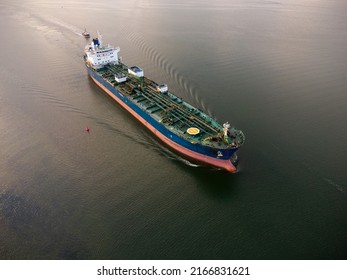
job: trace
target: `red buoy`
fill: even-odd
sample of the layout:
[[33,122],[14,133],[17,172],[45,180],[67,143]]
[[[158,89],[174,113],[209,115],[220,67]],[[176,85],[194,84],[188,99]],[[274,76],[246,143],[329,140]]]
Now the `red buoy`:
[[87,126],[85,130],[88,132],[90,131],[90,128],[88,127]]

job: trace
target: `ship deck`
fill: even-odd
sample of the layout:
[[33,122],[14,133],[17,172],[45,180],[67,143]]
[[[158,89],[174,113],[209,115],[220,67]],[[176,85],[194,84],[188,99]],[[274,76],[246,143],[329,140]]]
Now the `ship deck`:
[[[95,70],[100,75],[109,83],[129,99],[159,122],[166,126],[174,133],[188,140],[193,143],[199,143],[203,145],[214,147],[221,149],[233,147],[237,147],[243,143],[243,134],[239,134],[237,130],[232,129],[231,134],[231,142],[226,141],[223,136],[223,128],[220,124],[200,110],[187,103],[181,98],[169,92],[165,93],[159,92],[156,88],[157,84],[151,80],[145,77],[140,78],[128,73],[128,67],[123,64],[105,65],[103,68]],[[127,76],[127,82],[118,83],[115,79],[115,74],[123,74]],[[187,132],[187,129],[192,127],[199,128],[199,133],[193,136]]]

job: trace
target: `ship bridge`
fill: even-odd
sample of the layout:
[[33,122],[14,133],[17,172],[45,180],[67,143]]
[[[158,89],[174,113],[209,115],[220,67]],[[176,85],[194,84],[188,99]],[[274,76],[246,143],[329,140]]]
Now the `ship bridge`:
[[91,44],[90,42],[87,46],[86,44],[85,50],[86,62],[94,68],[96,69],[101,68],[105,65],[108,64],[118,64],[119,62],[118,53],[121,49],[118,47],[114,47],[108,44],[104,46],[102,43],[102,37],[100,33],[98,31],[98,35],[97,38],[93,38]]

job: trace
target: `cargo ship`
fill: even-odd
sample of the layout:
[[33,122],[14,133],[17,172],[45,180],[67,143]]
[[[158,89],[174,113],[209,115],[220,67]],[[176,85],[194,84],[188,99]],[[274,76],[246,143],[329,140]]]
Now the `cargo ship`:
[[167,84],[157,83],[144,76],[144,70],[138,66],[127,67],[118,56],[120,48],[107,44],[103,44],[102,35],[98,32],[96,37],[85,47],[84,59],[89,75],[94,82],[154,134],[158,138],[178,153],[194,161],[233,173],[237,171],[238,159],[236,153],[245,140],[244,134],[227,122],[221,124],[201,110],[195,107],[169,91]]

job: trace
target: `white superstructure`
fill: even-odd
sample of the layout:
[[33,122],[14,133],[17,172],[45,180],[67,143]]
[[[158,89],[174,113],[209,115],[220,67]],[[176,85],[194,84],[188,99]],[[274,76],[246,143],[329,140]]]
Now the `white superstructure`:
[[92,42],[87,45],[86,44],[85,51],[86,59],[87,63],[94,67],[95,68],[100,68],[107,64],[119,64],[118,53],[120,51],[120,47],[114,47],[108,44],[104,46],[102,43],[102,36],[98,31],[98,35],[97,38],[92,39]]
[[164,93],[168,92],[168,88],[167,84],[161,84],[156,87],[159,92]]
[[126,75],[125,75],[122,73],[118,73],[116,74],[115,75],[115,80],[119,83],[125,82],[127,79]]
[[141,69],[141,68],[137,66],[133,66],[128,68],[128,73],[129,73],[135,76],[140,77],[144,77],[144,74],[143,69]]

